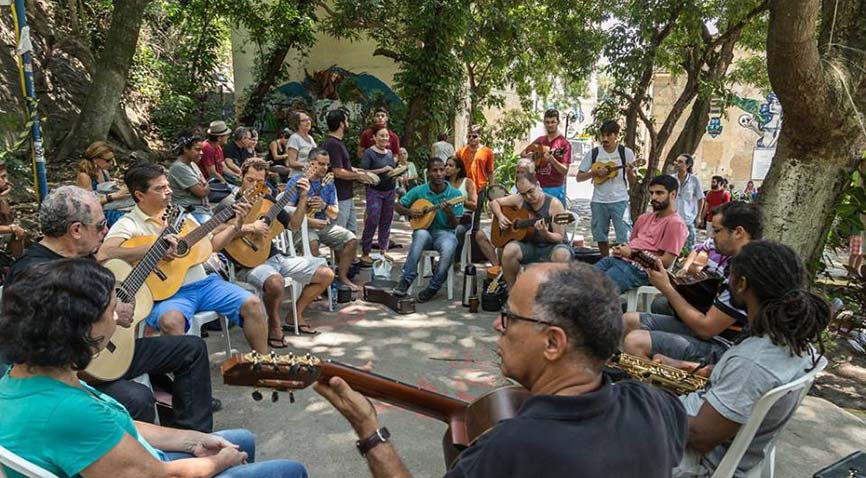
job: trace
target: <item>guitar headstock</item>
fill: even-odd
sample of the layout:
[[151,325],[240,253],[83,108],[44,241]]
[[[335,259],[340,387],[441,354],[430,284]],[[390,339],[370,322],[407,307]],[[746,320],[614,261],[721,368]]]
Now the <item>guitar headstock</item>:
[[321,186],[325,186],[333,182],[334,180],[334,176],[332,172],[328,172],[323,178],[321,181]]
[[258,182],[255,186],[247,190],[242,192],[241,196],[242,200],[248,203],[253,204],[263,197],[270,193],[270,190],[264,182]]
[[573,215],[566,213],[558,214],[554,215],[551,219],[552,223],[559,225],[563,225],[573,223],[575,219]]
[[185,215],[181,209],[175,205],[171,205],[166,209],[164,217],[164,222],[166,225],[166,234],[178,234],[180,231],[185,220]]
[[642,158],[641,159],[637,159],[636,161],[632,163],[632,167],[638,168],[642,167],[646,165],[646,160]]
[[319,367],[321,360],[314,356],[308,355],[300,356],[290,353],[286,355],[278,355],[274,353],[263,355],[255,352],[244,354],[236,354],[222,364],[221,370],[225,384],[282,390],[304,389],[319,379],[320,373]]
[[464,196],[459,196],[461,197],[457,197],[447,200],[446,202],[452,206],[456,206],[457,205],[462,204],[466,201]]

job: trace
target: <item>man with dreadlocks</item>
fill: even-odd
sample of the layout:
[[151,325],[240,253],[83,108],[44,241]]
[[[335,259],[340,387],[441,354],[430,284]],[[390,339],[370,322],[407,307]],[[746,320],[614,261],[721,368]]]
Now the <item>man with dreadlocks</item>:
[[[712,475],[741,426],[747,422],[757,401],[770,390],[798,379],[814,368],[819,359],[810,343],[818,342],[821,355],[825,352],[820,335],[830,321],[830,308],[826,301],[803,288],[805,272],[801,260],[789,246],[762,240],[749,243],[731,260],[730,289],[733,303],[748,312],[748,328],[743,339],[726,351],[710,375],[710,388],[680,398],[688,414],[688,438],[686,454],[681,464],[673,470],[673,477],[708,477]],[[796,410],[798,394],[788,394],[770,408],[739,464],[734,476],[741,477],[763,460],[766,447]],[[655,360],[689,370],[698,364],[671,360],[656,355]]]

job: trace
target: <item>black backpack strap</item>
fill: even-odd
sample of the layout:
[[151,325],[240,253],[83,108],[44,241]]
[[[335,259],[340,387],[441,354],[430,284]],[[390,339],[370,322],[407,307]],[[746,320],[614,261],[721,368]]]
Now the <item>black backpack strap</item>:
[[627,189],[628,185],[627,176],[625,172],[626,163],[625,146],[621,144],[619,145],[618,146],[618,153],[620,157],[622,166],[623,166],[623,178]]
[[591,151],[591,164],[594,164],[596,161],[599,154],[599,149],[598,147],[594,147]]

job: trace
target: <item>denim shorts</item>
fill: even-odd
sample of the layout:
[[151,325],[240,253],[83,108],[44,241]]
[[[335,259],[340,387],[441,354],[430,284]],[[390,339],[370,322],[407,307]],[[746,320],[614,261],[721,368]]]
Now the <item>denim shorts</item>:
[[640,313],[640,328],[649,332],[651,339],[653,354],[661,354],[679,360],[709,363],[716,363],[727,349],[723,343],[712,339],[708,341],[696,337],[691,329],[684,323],[675,317],[667,315],[648,313]]
[[218,274],[212,273],[203,279],[183,286],[170,298],[156,303],[146,321],[149,326],[155,329],[159,329],[159,319],[166,313],[172,311],[178,311],[182,313],[186,321],[185,330],[188,329],[194,315],[199,312],[208,311],[213,311],[227,318],[232,325],[242,325],[240,310],[243,304],[252,294],[237,285],[223,280]]
[[629,203],[627,200],[614,203],[605,203],[591,202],[591,227],[594,242],[609,242],[609,234],[610,224],[612,221],[615,231],[615,239],[617,243],[628,243],[631,226],[630,220],[627,216]]
[[517,241],[516,242],[520,248],[522,257],[520,263],[525,264],[544,262],[549,262],[554,251],[562,249],[567,251],[573,259],[573,252],[572,248],[565,244],[559,243],[555,244],[551,243],[543,244],[529,242]]

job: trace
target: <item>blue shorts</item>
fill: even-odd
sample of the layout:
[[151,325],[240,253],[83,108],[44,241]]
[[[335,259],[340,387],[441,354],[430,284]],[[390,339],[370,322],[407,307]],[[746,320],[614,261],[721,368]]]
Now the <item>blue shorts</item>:
[[567,209],[568,207],[566,196],[566,188],[565,184],[560,186],[548,187],[542,187],[543,192],[554,197],[558,199],[564,208]]
[[624,243],[628,242],[631,229],[630,221],[627,215],[629,202],[627,200],[614,203],[605,203],[591,202],[591,227],[594,242],[609,242],[609,235],[610,223],[613,222],[615,233],[615,239],[617,243]]
[[185,330],[188,330],[192,319],[196,313],[206,311],[213,311],[220,315],[225,316],[231,325],[242,325],[240,310],[244,302],[254,294],[236,285],[222,279],[219,275],[212,273],[202,280],[183,286],[170,298],[156,303],[146,322],[152,328],[159,329],[159,319],[166,313],[172,311],[178,311],[182,313],[186,321]]

